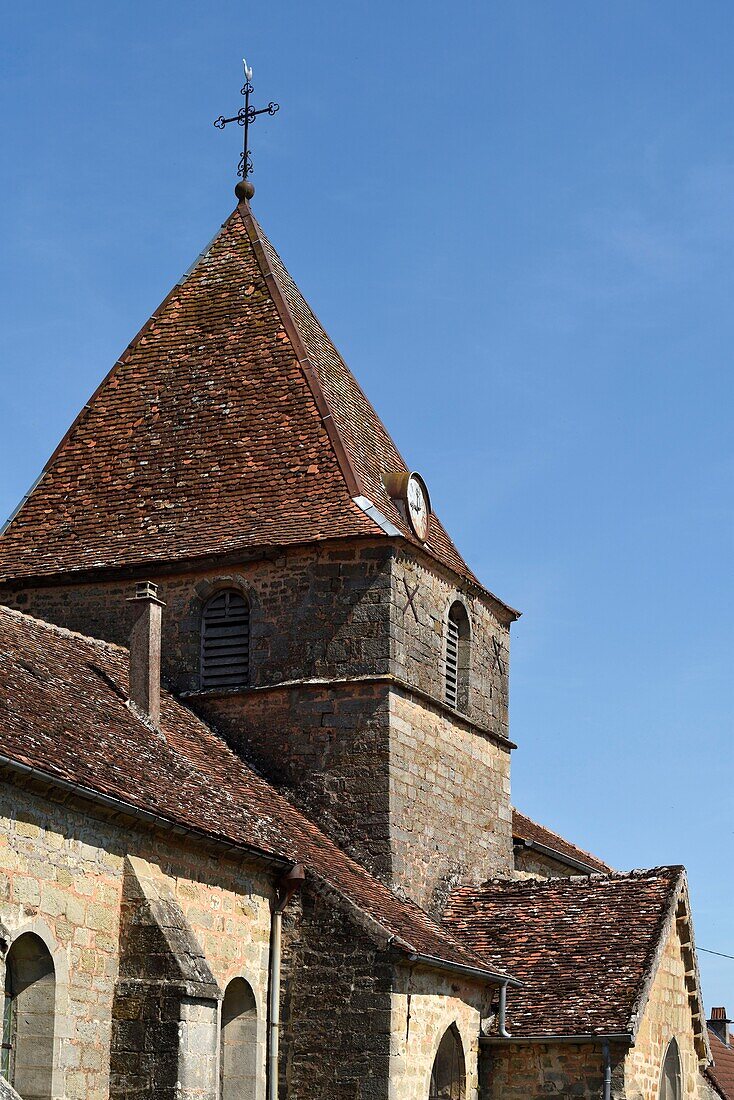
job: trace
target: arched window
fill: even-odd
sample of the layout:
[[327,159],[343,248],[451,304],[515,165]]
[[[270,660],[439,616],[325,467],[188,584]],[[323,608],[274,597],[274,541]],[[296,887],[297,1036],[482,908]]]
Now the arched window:
[[470,652],[470,626],[468,614],[463,604],[457,600],[449,610],[447,622],[445,660],[445,689],[444,696],[446,705],[465,712],[468,708]]
[[55,976],[53,960],[46,946],[38,936],[29,932],[21,935],[12,945],[6,958],[5,993],[3,1020],[2,1074],[24,1100],[50,1100],[52,1093],[54,1042]]
[[443,1036],[436,1055],[431,1076],[429,1100],[465,1100],[465,1062],[462,1043],[457,1028],[453,1024]]
[[674,1037],[668,1045],[662,1067],[660,1089],[660,1100],[681,1100],[682,1094],[682,1078],[680,1056],[677,1042]]
[[249,677],[249,656],[250,610],[248,602],[241,592],[235,589],[226,589],[218,592],[205,603],[202,615],[201,646],[201,675],[201,688],[234,687],[245,685]]
[[220,1067],[220,1100],[255,1100],[258,1072],[257,1015],[255,998],[252,989],[244,978],[235,978],[227,986],[222,1004],[221,1018]]

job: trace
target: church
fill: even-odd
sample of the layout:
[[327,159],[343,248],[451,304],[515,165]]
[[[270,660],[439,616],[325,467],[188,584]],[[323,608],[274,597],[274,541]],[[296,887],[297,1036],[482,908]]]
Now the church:
[[77,417],[0,536],[0,976],[4,990],[0,1096],[44,1100],[534,1100],[551,1096],[595,1100],[678,1100],[725,1095],[710,1075],[711,1045],[701,995],[685,871],[678,865],[621,873],[512,808],[508,700],[511,626],[519,614],[476,577],[432,507],[429,484],[406,462],[252,213],[253,187],[239,182],[234,212],[125,350]]

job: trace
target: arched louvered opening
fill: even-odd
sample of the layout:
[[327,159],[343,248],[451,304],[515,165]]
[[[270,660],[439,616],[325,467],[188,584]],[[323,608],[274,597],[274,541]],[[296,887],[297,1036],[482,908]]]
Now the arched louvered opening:
[[447,621],[445,655],[445,688],[444,697],[447,705],[464,712],[468,709],[469,695],[470,639],[470,624],[466,609],[461,602],[457,601],[450,608]]
[[202,616],[201,645],[201,669],[200,682],[202,688],[237,687],[247,684],[249,679],[250,605],[241,592],[235,589],[225,589],[212,596],[204,606]]
[[660,1094],[660,1100],[681,1100],[682,1094],[682,1073],[679,1049],[677,1041],[673,1038],[668,1045],[663,1063],[661,1074]]
[[29,932],[23,934],[12,944],[6,959],[5,992],[3,1019],[2,1074],[24,1100],[50,1100],[52,1093],[56,983],[53,959],[46,946],[37,935]]
[[239,977],[232,980],[226,988],[221,1012],[220,1071],[220,1100],[255,1100],[258,1071],[257,1019],[256,1001],[251,987],[244,978]]
[[437,1052],[432,1071],[430,1085],[429,1100],[465,1100],[466,1089],[465,1082],[465,1061],[462,1043],[456,1026],[452,1025],[443,1036]]

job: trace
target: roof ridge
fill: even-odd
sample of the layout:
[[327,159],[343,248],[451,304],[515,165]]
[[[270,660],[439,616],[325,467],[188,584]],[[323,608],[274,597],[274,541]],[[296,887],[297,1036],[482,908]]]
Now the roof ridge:
[[12,617],[26,621],[51,633],[73,640],[80,640],[101,648],[123,654],[129,654],[129,648],[112,642],[76,631],[37,617],[4,604],[0,604],[0,614],[7,614]]
[[619,882],[640,880],[656,876],[661,878],[665,874],[677,877],[686,870],[683,865],[662,865],[650,868],[640,868],[624,871],[594,872],[590,874],[544,878],[516,879],[497,877],[488,879],[478,884],[462,884],[452,891],[452,896],[467,895],[478,892],[487,887],[499,886],[505,889],[519,891],[523,889],[543,890],[564,889],[571,886],[581,888],[591,882]]
[[331,410],[317,371],[313,364],[274,270],[268,258],[262,239],[264,235],[246,200],[242,200],[238,205],[237,210],[250,240],[257,261],[289,339],[295,351],[297,360],[315,400],[336,458],[351,497],[365,495],[364,487],[355,468]]

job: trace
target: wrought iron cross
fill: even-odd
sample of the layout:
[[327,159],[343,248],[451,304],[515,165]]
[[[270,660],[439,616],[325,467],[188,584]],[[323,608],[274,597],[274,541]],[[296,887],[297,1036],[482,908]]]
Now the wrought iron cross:
[[273,115],[280,109],[278,104],[271,101],[266,107],[258,110],[250,103],[250,97],[254,90],[252,83],[252,68],[248,68],[246,61],[243,58],[245,81],[240,92],[244,98],[244,106],[238,111],[236,115],[228,118],[221,116],[214,121],[214,126],[219,129],[223,129],[228,123],[235,122],[243,129],[243,148],[238,167],[238,175],[245,179],[249,176],[253,169],[251,154],[249,150],[248,139],[249,126],[259,115],[266,114]]

